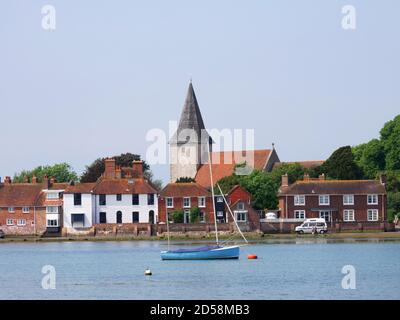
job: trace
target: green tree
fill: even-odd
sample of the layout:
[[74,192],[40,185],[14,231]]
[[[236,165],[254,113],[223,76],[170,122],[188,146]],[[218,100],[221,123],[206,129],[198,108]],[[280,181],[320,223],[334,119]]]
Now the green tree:
[[[105,158],[97,158],[91,165],[87,166],[81,177],[80,182],[96,182],[97,180],[105,170],[105,166],[104,162]],[[140,160],[140,155],[130,153],[126,153],[116,156],[112,157],[115,159],[116,165],[123,167],[131,167],[134,160]],[[149,181],[153,181],[153,175],[150,169],[150,167],[145,161],[143,165],[144,174]]]
[[379,173],[385,169],[385,152],[384,147],[380,140],[374,139],[369,142],[357,146],[352,149],[356,163],[361,168],[365,178],[371,179],[375,179]]
[[277,196],[278,185],[271,174],[263,171],[254,170],[250,175],[242,177],[240,183],[252,196],[253,206],[257,209],[273,209],[277,208],[278,203]]
[[75,173],[70,165],[66,163],[60,163],[58,164],[42,166],[39,166],[31,170],[24,170],[20,172],[15,174],[12,180],[17,183],[23,183],[26,176],[31,180],[33,176],[37,177],[39,182],[43,182],[45,176],[49,177],[53,177],[59,182],[69,182],[72,180],[77,180],[78,178],[77,174]]
[[184,221],[184,214],[183,210],[175,210],[172,214],[172,218],[174,223],[183,223]]
[[200,222],[200,209],[198,207],[194,207],[190,209],[190,223],[196,223]]
[[[235,186],[240,184],[241,178],[244,176],[237,176],[236,174],[232,174],[232,175],[224,177],[217,182],[220,186],[223,193],[226,194]],[[220,194],[219,189],[216,184],[214,188],[215,194]]]
[[380,133],[381,137],[381,141],[385,152],[385,156],[386,170],[400,170],[400,114],[392,120],[386,123],[382,129]]
[[306,172],[305,168],[298,163],[293,164],[283,163],[279,166],[274,167],[274,168],[271,173],[273,179],[278,188],[279,188],[281,181],[282,174],[283,175],[288,174],[289,180],[290,185],[298,180],[299,180],[303,179],[304,175]]
[[358,179],[362,178],[362,171],[355,161],[354,156],[352,150],[350,146],[346,146],[340,148],[334,152],[322,166],[322,170],[325,172],[328,177],[332,179],[345,180],[349,180]]

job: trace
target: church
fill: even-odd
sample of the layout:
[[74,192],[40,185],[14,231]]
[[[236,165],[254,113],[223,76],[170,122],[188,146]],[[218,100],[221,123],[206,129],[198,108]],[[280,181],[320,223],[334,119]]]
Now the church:
[[274,147],[271,149],[251,150],[233,151],[213,151],[214,140],[206,130],[199,106],[192,83],[190,82],[177,130],[169,141],[170,148],[170,182],[173,183],[182,178],[189,178],[193,179],[204,188],[211,188],[211,179],[209,165],[211,160],[213,180],[214,184],[221,179],[234,173],[241,174],[236,170],[243,165],[248,169],[247,174],[253,170],[260,170],[271,171],[275,164],[281,162]]

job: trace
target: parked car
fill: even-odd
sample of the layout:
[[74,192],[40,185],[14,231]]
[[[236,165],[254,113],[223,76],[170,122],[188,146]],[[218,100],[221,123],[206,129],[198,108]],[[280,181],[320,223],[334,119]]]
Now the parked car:
[[5,235],[4,231],[0,229],[0,239],[2,239],[6,236]]
[[316,218],[318,219],[308,219],[304,221],[301,225],[295,228],[296,233],[300,234],[317,232],[318,233],[322,234],[327,233],[328,229],[325,219],[321,218],[321,219]]

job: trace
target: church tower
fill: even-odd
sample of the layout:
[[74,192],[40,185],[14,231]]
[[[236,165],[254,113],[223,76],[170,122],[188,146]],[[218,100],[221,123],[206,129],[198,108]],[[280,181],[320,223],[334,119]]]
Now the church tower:
[[199,107],[193,87],[192,83],[190,82],[186,98],[181,115],[177,130],[169,142],[170,146],[170,181],[174,182],[178,179],[184,177],[195,178],[197,171],[201,165],[203,163],[208,161],[208,148],[212,149],[212,140],[206,131]]

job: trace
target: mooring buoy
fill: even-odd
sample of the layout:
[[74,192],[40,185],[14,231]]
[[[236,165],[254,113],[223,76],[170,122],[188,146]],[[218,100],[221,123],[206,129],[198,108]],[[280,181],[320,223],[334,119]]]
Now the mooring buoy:
[[248,257],[249,260],[253,260],[258,259],[258,256],[254,254],[249,254]]

